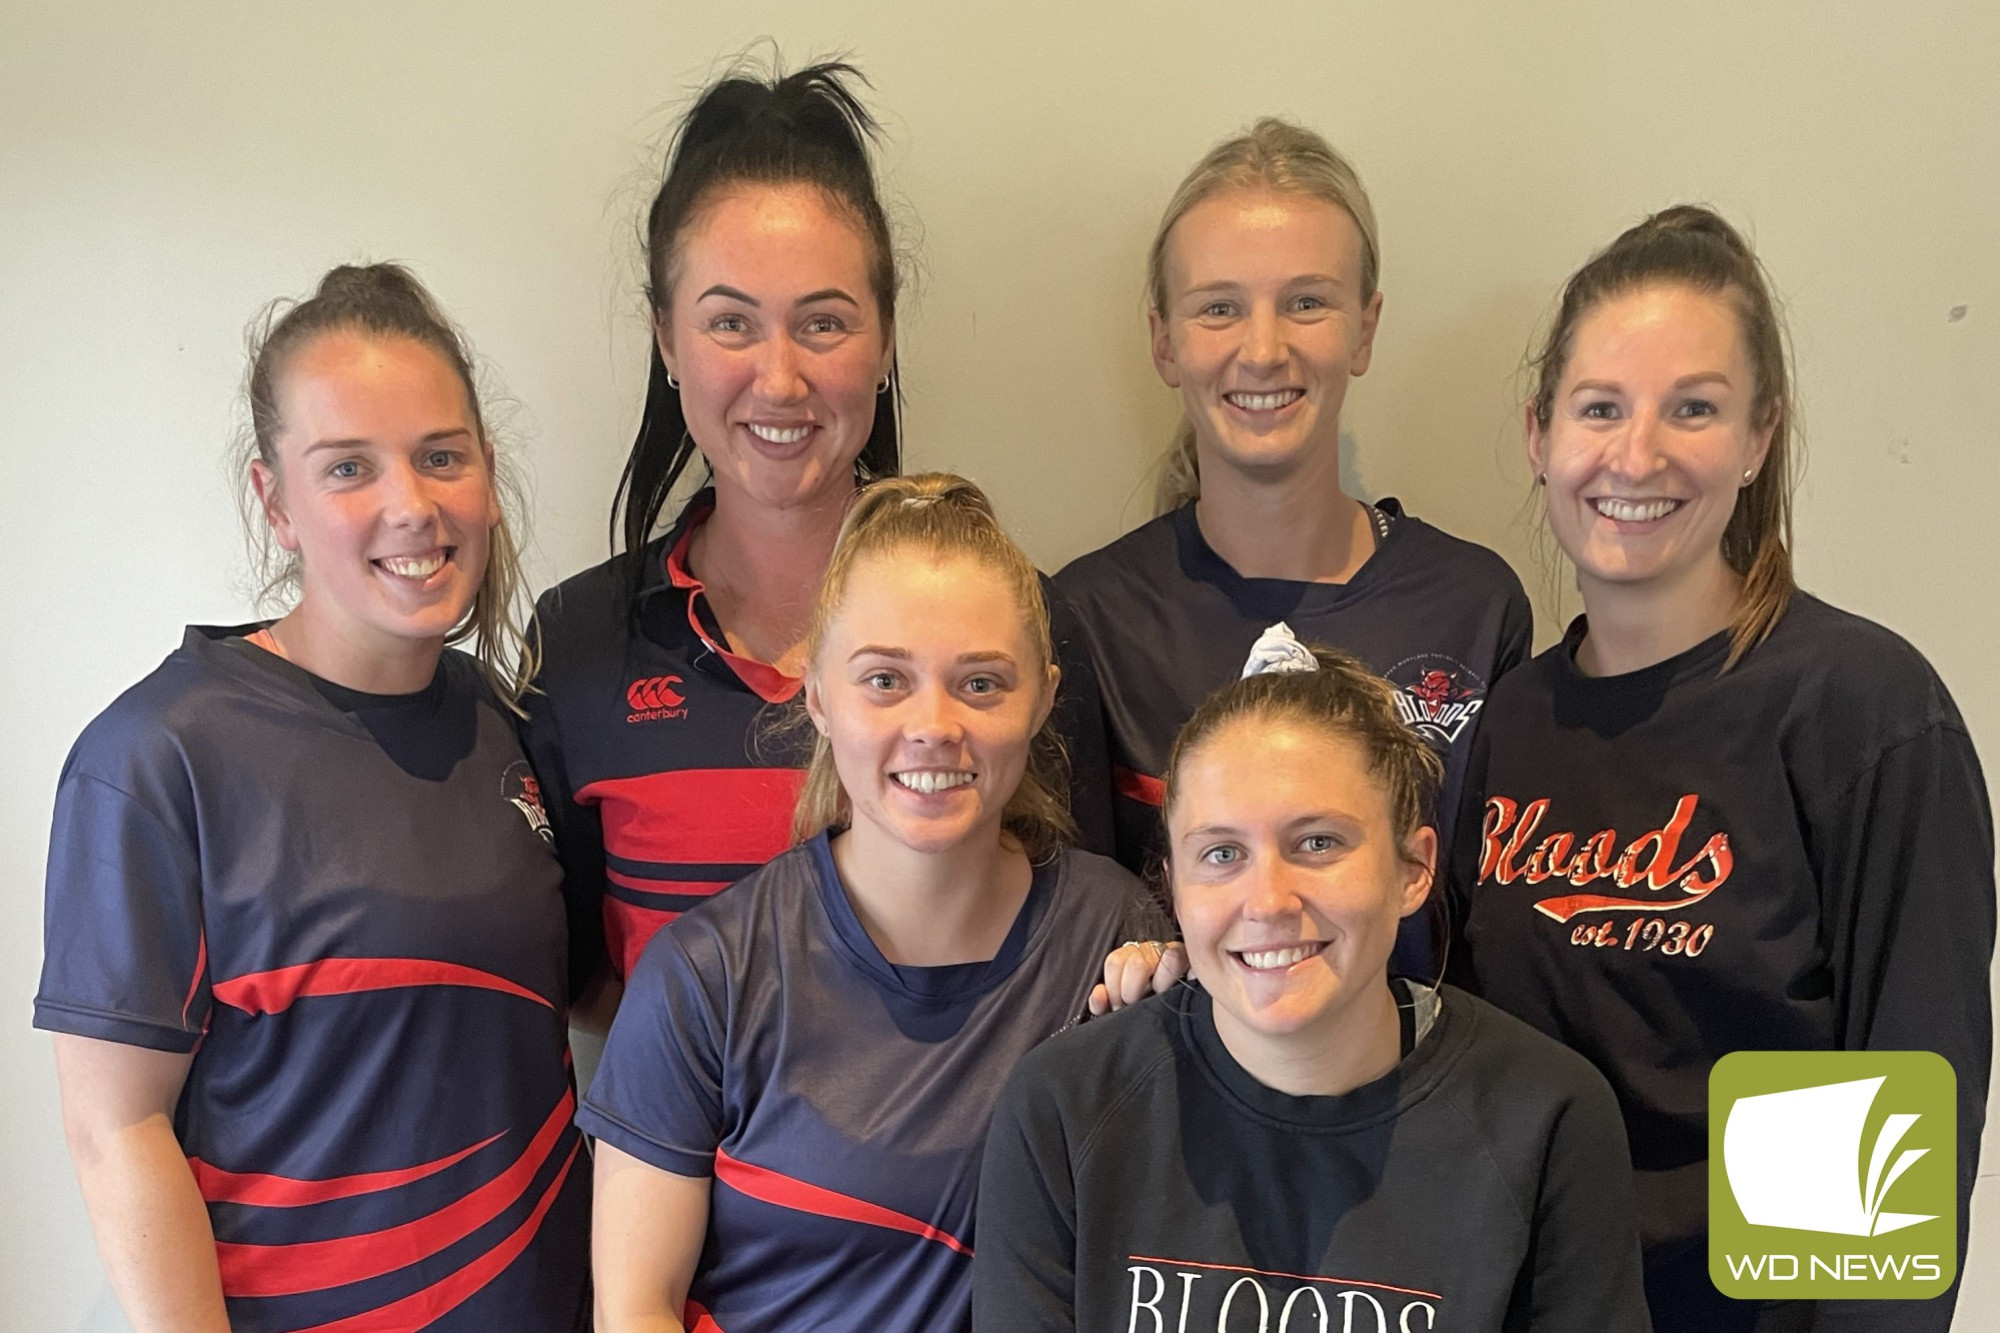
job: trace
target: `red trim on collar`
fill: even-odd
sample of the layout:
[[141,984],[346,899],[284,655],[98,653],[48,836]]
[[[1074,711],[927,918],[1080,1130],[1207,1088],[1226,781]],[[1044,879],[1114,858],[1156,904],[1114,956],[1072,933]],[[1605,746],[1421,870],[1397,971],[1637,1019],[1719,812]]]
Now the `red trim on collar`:
[[678,538],[668,550],[665,561],[665,571],[671,586],[688,591],[687,614],[690,626],[708,648],[728,663],[739,679],[755,693],[769,703],[785,703],[798,694],[802,680],[788,675],[772,665],[734,653],[723,643],[717,643],[707,632],[697,612],[696,599],[705,593],[704,584],[688,570],[687,558],[693,535],[714,511],[712,505],[690,514]]

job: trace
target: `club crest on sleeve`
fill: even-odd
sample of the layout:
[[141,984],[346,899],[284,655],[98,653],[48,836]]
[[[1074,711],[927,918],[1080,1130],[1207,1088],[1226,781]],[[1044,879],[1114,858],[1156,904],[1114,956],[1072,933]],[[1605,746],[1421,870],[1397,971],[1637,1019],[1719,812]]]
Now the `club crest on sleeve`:
[[528,763],[524,761],[516,761],[508,767],[503,776],[503,794],[506,800],[520,811],[533,831],[545,842],[553,844],[554,836],[543,800],[539,783]]
[[627,687],[625,701],[631,710],[626,719],[628,724],[687,717],[684,696],[673,687],[682,684],[682,678],[676,674],[635,679]]

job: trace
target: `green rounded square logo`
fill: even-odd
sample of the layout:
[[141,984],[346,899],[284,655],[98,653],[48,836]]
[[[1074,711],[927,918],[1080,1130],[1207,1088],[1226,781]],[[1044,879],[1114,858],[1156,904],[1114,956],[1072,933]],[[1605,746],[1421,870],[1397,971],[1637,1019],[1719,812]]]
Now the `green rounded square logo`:
[[1956,1276],[1956,1079],[1949,1062],[1931,1052],[1741,1052],[1731,1053],[1715,1063],[1709,1082],[1709,1270],[1716,1287],[1727,1296],[1752,1299],[1913,1299],[1941,1294]]

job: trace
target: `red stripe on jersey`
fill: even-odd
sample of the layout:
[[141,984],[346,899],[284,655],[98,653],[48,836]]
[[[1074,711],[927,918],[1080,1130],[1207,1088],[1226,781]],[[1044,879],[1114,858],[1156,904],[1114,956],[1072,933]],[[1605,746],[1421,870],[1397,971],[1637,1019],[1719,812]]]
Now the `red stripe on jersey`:
[[187,1026],[191,1008],[206,970],[207,965],[205,929],[199,933],[198,955],[190,985],[183,1007],[181,1018],[183,1029]]
[[740,680],[768,703],[781,703],[790,700],[800,689],[803,680],[788,675],[766,663],[734,653],[726,643],[718,643],[709,635],[696,610],[697,598],[705,592],[704,584],[693,576],[687,565],[687,557],[694,535],[712,512],[712,507],[692,516],[666,557],[665,569],[672,586],[687,591],[687,617],[691,628],[708,648],[727,662]]
[[604,901],[603,917],[607,938],[607,949],[618,970],[617,975],[622,979],[630,976],[652,936],[679,917],[679,912],[643,908],[608,896]]
[[708,1310],[697,1302],[689,1301],[684,1308],[682,1321],[687,1333],[725,1333]]
[[299,1331],[303,1333],[396,1333],[428,1326],[478,1292],[500,1274],[526,1249],[561,1189],[582,1145],[574,1143],[566,1160],[528,1218],[493,1249],[446,1278],[384,1307]]
[[273,1207],[297,1207],[396,1188],[444,1170],[501,1138],[497,1134],[435,1161],[399,1169],[312,1180],[296,1179],[272,1174],[233,1172],[190,1156],[188,1160],[201,1196],[208,1202]]
[[1115,789],[1121,794],[1156,808],[1164,804],[1164,784],[1160,779],[1149,776],[1119,765],[1114,765],[1112,771]]
[[517,1160],[497,1176],[441,1209],[398,1226],[327,1240],[289,1244],[215,1243],[224,1294],[233,1297],[288,1295],[332,1288],[376,1277],[431,1257],[492,1221],[522,1197],[557,1146],[574,1113],[573,1097],[567,1091]]
[[941,1243],[970,1258],[973,1251],[953,1236],[918,1219],[860,1199],[740,1161],[720,1150],[716,1152],[714,1178],[751,1198],[798,1211],[892,1229]]
[[599,806],[607,852],[627,860],[665,864],[765,863],[789,847],[792,811],[804,782],[803,769],[771,768],[690,769],[595,781],[577,791],[577,801]]
[[281,1013],[299,998],[428,985],[461,986],[495,990],[525,998],[552,1009],[551,1001],[505,978],[467,966],[429,959],[365,958],[330,958],[263,972],[248,974],[212,985],[213,999],[254,1015]]

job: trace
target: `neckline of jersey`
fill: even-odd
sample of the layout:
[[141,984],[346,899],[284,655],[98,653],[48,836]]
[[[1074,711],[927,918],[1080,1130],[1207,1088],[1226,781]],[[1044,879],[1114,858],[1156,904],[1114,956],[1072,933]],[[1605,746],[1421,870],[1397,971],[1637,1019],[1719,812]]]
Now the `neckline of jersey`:
[[1438,987],[1438,1009],[1429,1029],[1416,1040],[1415,1049],[1385,1075],[1344,1094],[1299,1096],[1277,1091],[1254,1078],[1228,1051],[1215,1027],[1212,997],[1199,985],[1182,988],[1179,1018],[1182,1041],[1203,1075],[1232,1103],[1256,1118],[1307,1131],[1344,1133],[1365,1128],[1398,1115],[1430,1094],[1455,1062],[1469,1040],[1472,1018],[1465,997],[1448,987]]
[[1578,613],[1549,654],[1565,685],[1579,696],[1603,701],[1653,695],[1667,688],[1700,675],[1717,675],[1730,647],[1732,631],[1727,627],[1677,654],[1637,670],[1606,676],[1594,676],[1583,672],[1575,657],[1588,630],[1586,615]]
[[802,679],[789,675],[769,664],[736,653],[710,633],[700,614],[706,591],[704,583],[690,572],[688,556],[694,534],[713,513],[715,505],[714,490],[704,489],[691,498],[664,544],[664,552],[660,567],[665,577],[648,591],[670,587],[686,593],[686,616],[690,628],[707,650],[723,661],[744,685],[768,703],[785,703],[794,698],[802,687]]
[[[345,708],[321,686],[340,691],[346,689],[314,675],[291,661],[247,642],[248,636],[265,627],[268,621],[229,626],[190,625],[185,628],[182,650],[201,663],[275,699],[299,707],[307,717],[330,730],[374,741],[358,712]],[[345,691],[362,699],[379,700],[391,711],[400,706],[421,706],[433,713],[445,687],[447,660],[441,656],[436,676],[424,690],[408,696],[378,696],[356,691]]]
[[1328,610],[1371,593],[1402,544],[1406,531],[1418,522],[1405,512],[1396,498],[1386,497],[1370,506],[1388,518],[1387,533],[1350,579],[1343,583],[1243,576],[1210,546],[1200,529],[1192,500],[1166,515],[1174,532],[1183,569],[1195,579],[1220,586],[1233,603],[1253,608],[1257,614],[1281,618],[1285,615]]
[[881,989],[914,1003],[943,1008],[972,1000],[1009,978],[1038,941],[1050,914],[1046,909],[1054,894],[1062,858],[1033,866],[1029,892],[993,959],[931,967],[892,965],[882,954],[854,912],[830,850],[830,833],[824,830],[805,843],[821,900],[836,942],[851,963]]

